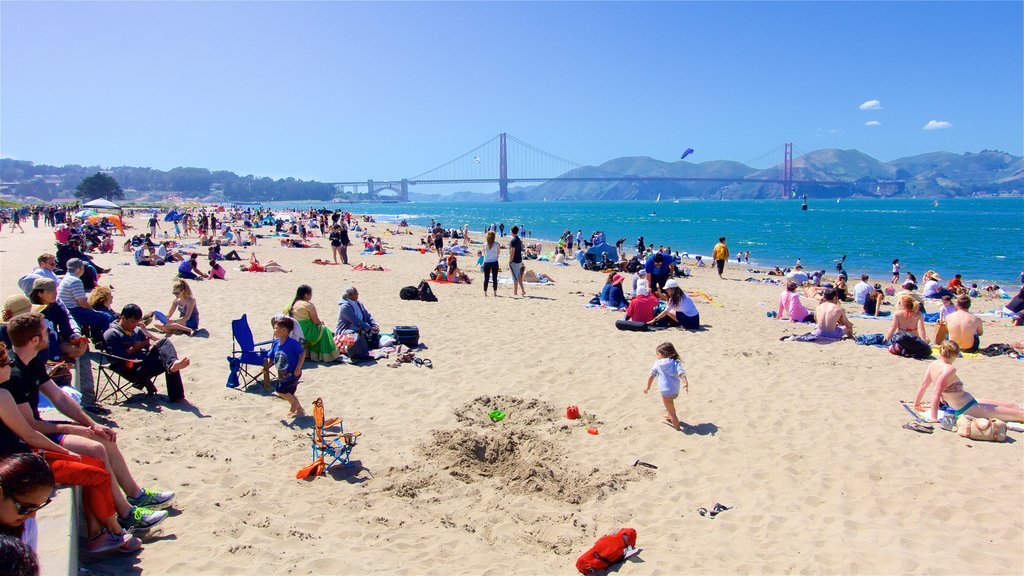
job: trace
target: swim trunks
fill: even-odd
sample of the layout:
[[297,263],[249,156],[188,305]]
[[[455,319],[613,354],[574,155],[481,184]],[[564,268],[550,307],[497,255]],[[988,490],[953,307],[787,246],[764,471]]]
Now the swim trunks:
[[845,332],[843,328],[837,326],[834,330],[828,331],[823,331],[819,329],[816,329],[812,332],[814,336],[822,338],[835,339],[842,339]]

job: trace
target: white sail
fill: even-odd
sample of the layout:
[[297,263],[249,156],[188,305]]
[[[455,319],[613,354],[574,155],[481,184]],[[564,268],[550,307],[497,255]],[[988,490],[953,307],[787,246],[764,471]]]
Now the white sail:
[[661,196],[660,192],[656,199],[656,202],[660,202]]

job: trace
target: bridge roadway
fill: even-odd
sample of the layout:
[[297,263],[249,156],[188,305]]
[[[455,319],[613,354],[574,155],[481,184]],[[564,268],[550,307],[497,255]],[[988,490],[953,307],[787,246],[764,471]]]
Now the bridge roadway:
[[[506,182],[513,183],[535,182],[539,183],[555,181],[590,182],[631,182],[635,181],[652,182],[739,182],[781,184],[850,185],[853,181],[824,181],[802,180],[766,179],[729,178],[715,177],[655,177],[633,176],[622,176],[618,177],[566,177],[544,178],[508,178]],[[407,180],[408,185],[457,184],[470,184],[501,183],[501,178],[481,178],[478,179]],[[367,181],[355,182],[331,182],[326,184],[349,186],[366,186]],[[400,184],[402,180],[394,181],[389,180],[379,181],[374,180],[374,184],[383,186]]]

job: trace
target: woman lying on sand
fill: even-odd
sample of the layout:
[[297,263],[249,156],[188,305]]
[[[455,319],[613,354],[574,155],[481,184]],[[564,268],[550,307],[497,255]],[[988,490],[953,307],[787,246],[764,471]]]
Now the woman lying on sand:
[[239,271],[246,272],[282,272],[289,273],[292,271],[283,268],[280,264],[272,260],[262,264],[258,260],[255,253],[251,253],[249,265],[244,265],[239,267]]
[[352,269],[354,271],[386,271],[383,267],[379,265],[370,264],[368,265],[360,262],[353,266]]
[[962,381],[958,377],[953,364],[960,354],[960,346],[955,342],[949,339],[940,346],[940,358],[932,363],[928,368],[917,393],[914,404],[915,411],[921,412],[921,401],[928,387],[934,382],[935,390],[931,403],[930,420],[937,421],[938,412],[940,401],[956,410],[956,416],[963,414],[979,418],[997,418],[1009,422],[1024,422],[1024,410],[1011,402],[1001,402],[976,399],[969,393],[964,390]]

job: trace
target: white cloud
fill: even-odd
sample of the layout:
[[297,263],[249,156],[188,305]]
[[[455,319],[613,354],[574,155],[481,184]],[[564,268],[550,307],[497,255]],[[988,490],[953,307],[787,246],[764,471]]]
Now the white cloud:
[[923,130],[934,130],[952,128],[953,126],[950,122],[944,121],[930,120],[923,128]]
[[863,125],[870,127],[880,126],[881,125],[880,121],[872,120],[867,122]]
[[859,106],[859,110],[877,110],[882,108],[880,101],[876,99],[866,101]]

